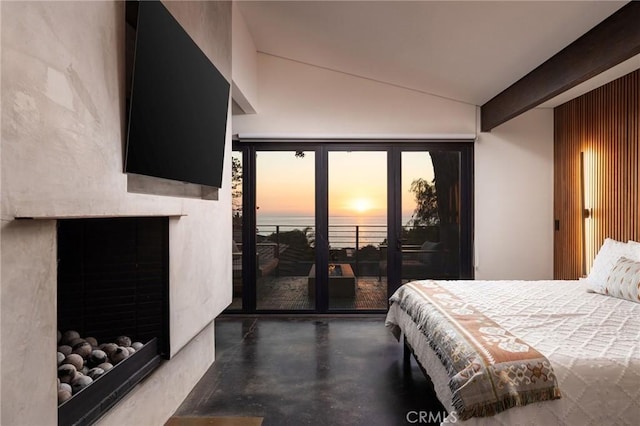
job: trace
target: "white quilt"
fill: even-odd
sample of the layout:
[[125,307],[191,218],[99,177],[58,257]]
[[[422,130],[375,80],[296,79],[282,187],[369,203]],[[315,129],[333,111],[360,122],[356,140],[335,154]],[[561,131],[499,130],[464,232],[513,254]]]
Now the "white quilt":
[[[595,293],[587,293],[582,283],[577,281],[438,281],[443,287],[467,301],[516,336],[528,343],[550,360],[557,377],[563,398],[510,409],[491,417],[470,419],[462,423],[466,425],[627,425],[637,425],[640,420],[640,304]],[[420,362],[431,378],[440,401],[451,412],[451,397],[446,370],[410,318],[396,305],[391,305],[387,320],[400,325]],[[449,416],[450,421],[457,420],[454,414]]]

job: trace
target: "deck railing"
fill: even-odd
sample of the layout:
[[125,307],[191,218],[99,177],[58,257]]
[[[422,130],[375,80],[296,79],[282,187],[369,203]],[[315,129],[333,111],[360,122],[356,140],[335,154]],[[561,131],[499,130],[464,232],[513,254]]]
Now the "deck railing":
[[[386,244],[387,234],[387,225],[329,225],[329,239],[330,261],[348,263],[352,265],[354,272],[358,275],[361,269],[361,262],[375,263],[376,267],[380,259],[380,246]],[[309,247],[314,248],[316,239],[315,226],[310,225],[306,226],[298,224],[294,225],[283,224],[277,225],[265,225],[257,224],[258,242],[264,242],[268,241],[276,244],[277,248],[275,252],[280,258],[281,248],[285,244],[293,250],[297,247],[292,240],[299,241],[303,234]],[[378,272],[371,271],[370,275],[378,275]],[[295,231],[298,235],[290,235]]]
[[[357,225],[329,225],[329,262],[339,262],[351,264],[356,275],[368,275],[379,276],[381,263],[386,261],[387,235],[387,225]],[[295,250],[300,245],[308,244],[307,247],[315,247],[316,234],[314,226],[280,224],[276,225],[264,225],[258,224],[257,229],[258,237],[258,244],[263,243],[275,244],[274,256],[280,258],[282,252],[288,250]],[[437,227],[426,227],[404,226],[405,230],[420,228],[432,228],[437,234]],[[314,257],[311,252],[310,258],[303,261],[313,262]],[[407,242],[413,244],[423,241]]]
[[[387,225],[329,225],[329,240],[330,248],[337,249],[345,248],[358,249],[368,245],[377,246],[385,241],[387,237]],[[311,225],[289,225],[285,224],[277,225],[262,225],[258,224],[258,234],[264,238],[268,238],[272,241],[279,242],[281,234],[292,231],[299,231],[305,233],[309,242],[313,247],[315,240],[315,226]]]
[[[386,274],[387,260],[387,225],[344,225],[329,225],[329,263],[346,263],[350,265],[357,276],[375,276],[379,279]],[[315,261],[315,247],[316,235],[314,226],[301,224],[290,225],[286,224],[272,225],[257,224],[257,248],[268,245],[270,250],[259,250],[259,266],[271,262],[278,267],[272,268],[276,275],[293,276],[306,275]],[[404,225],[402,237],[403,254],[413,255],[421,250],[421,244],[426,241],[439,241],[439,226],[412,226]]]

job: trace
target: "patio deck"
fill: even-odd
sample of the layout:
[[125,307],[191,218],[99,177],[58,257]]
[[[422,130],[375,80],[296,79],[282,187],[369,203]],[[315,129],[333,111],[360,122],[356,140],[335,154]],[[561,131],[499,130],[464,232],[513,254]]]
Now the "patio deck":
[[[308,277],[304,276],[284,277],[267,276],[262,278],[258,281],[257,294],[257,310],[307,310],[314,309],[314,302],[308,298]],[[331,298],[328,303],[331,310],[358,310],[369,309],[387,310],[386,278],[379,281],[378,276],[372,277],[356,277],[356,284],[355,297],[345,298]],[[239,310],[242,304],[241,298],[236,297],[228,309]]]

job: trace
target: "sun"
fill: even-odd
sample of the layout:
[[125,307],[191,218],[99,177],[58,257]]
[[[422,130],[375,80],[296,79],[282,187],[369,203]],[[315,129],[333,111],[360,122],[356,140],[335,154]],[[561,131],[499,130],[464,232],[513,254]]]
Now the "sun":
[[358,199],[353,199],[351,203],[351,208],[355,211],[359,213],[364,213],[368,211],[372,208],[372,201],[366,198],[356,198]]

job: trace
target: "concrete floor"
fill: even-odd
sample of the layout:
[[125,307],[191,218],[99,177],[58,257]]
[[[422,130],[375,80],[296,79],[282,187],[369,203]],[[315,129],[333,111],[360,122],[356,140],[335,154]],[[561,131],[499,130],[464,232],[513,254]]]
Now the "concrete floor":
[[287,318],[265,317],[222,317],[216,321],[216,361],[176,412],[179,416],[251,416],[264,417],[264,426],[299,425],[389,425],[416,424],[410,411],[430,411],[435,413],[444,411],[435,396],[431,384],[412,359],[410,367],[404,368],[402,360],[402,347],[384,326],[384,315],[364,317],[291,317]]

